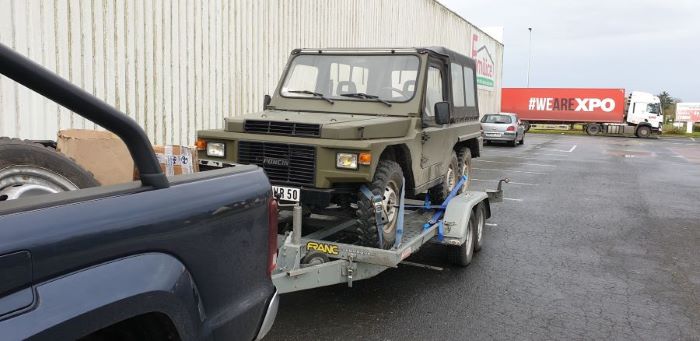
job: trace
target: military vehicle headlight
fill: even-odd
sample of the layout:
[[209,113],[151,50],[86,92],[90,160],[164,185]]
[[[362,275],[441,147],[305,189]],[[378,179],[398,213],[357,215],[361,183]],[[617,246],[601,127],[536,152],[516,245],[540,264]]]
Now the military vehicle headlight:
[[336,158],[336,167],[346,169],[358,169],[358,155],[351,153],[337,153]]
[[224,157],[225,155],[225,144],[223,143],[218,143],[208,142],[206,146],[206,154],[207,156],[218,157]]

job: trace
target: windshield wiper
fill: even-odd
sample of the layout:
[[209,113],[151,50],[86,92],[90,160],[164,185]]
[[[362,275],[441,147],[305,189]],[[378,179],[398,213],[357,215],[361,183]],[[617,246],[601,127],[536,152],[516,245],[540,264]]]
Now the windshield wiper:
[[322,98],[324,100],[330,103],[330,104],[334,104],[334,101],[326,97],[324,94],[307,90],[288,90],[285,92],[292,93],[296,93],[307,94]]
[[381,102],[391,108],[392,104],[382,99],[377,96],[359,92],[357,93],[352,93],[340,94],[340,97],[341,96],[366,99],[373,100],[377,102]]

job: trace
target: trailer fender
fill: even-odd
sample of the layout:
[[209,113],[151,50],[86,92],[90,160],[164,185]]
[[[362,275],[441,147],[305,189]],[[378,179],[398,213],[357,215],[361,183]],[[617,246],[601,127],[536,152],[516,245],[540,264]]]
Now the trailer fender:
[[482,202],[485,202],[486,210],[486,217],[490,216],[490,207],[488,201],[488,196],[485,192],[467,191],[451,200],[447,206],[444,218],[444,223],[445,227],[443,244],[461,245],[466,239],[468,223],[475,206]]

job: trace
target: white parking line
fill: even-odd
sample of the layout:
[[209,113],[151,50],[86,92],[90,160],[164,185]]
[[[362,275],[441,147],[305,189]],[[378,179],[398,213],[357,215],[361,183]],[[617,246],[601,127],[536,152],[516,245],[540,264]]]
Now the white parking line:
[[513,201],[522,202],[523,200],[524,199],[510,198],[503,198],[504,200],[508,200]]
[[499,225],[495,223],[494,223],[485,223],[486,226],[490,226],[495,227]]
[[[544,159],[531,157],[527,157],[510,155],[503,155],[504,157],[530,160],[549,161],[570,161],[566,159],[552,159],[554,158]],[[539,155],[543,155],[564,156],[570,156],[568,155],[563,155],[543,154],[536,154]],[[485,157],[480,157],[482,158],[476,159],[476,162],[480,160]]]
[[496,171],[502,171],[513,172],[531,174],[544,175],[548,174],[546,173],[537,172],[523,171],[507,169],[496,169],[480,168],[474,167],[471,169],[477,170]]
[[[531,163],[519,163],[516,165],[529,165],[534,166],[553,167],[557,167],[554,165],[543,164]],[[477,159],[474,161],[485,162],[496,163],[507,164],[511,164],[512,162],[493,161],[485,160],[481,160]]]
[[551,151],[562,152],[571,153],[576,149],[577,145],[573,145],[569,150],[561,150],[552,148],[536,147],[534,147],[540,150],[546,150]]
[[[510,184],[518,185],[533,186],[538,186],[538,184],[530,183],[524,183],[511,181],[507,183]],[[472,181],[489,182],[497,182],[500,180],[491,180],[477,179],[473,178]]]
[[696,141],[695,138],[691,137],[689,137],[692,141]]

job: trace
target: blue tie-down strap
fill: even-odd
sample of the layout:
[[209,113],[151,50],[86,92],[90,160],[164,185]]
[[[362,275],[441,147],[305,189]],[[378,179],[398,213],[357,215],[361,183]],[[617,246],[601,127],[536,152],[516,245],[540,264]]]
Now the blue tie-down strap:
[[360,189],[363,194],[371,203],[374,209],[375,213],[375,222],[377,229],[379,244],[379,248],[383,247],[383,237],[382,206],[382,200],[380,196],[373,194],[365,185],[361,185]]
[[462,175],[457,183],[453,188],[448,196],[436,211],[428,222],[424,224],[424,230],[428,229],[431,226],[438,223],[438,240],[442,241],[444,234],[444,225],[442,220],[440,220],[450,200],[452,200],[457,194],[462,186],[468,179],[466,175]]

